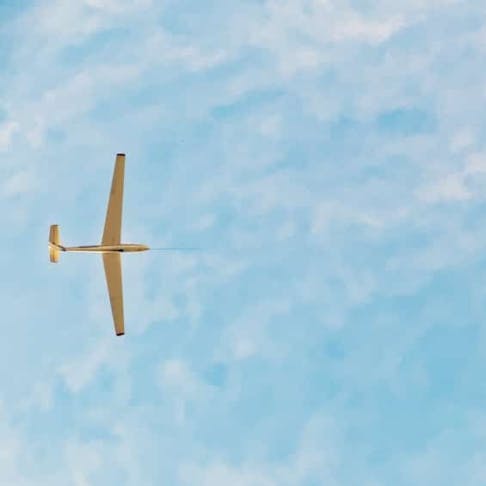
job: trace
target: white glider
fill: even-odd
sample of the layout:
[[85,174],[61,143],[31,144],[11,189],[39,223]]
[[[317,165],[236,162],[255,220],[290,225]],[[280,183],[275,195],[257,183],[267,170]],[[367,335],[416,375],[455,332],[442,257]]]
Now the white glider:
[[149,251],[149,246],[141,244],[131,244],[121,243],[121,232],[123,197],[125,158],[125,154],[117,154],[108,204],[102,241],[100,245],[95,245],[68,247],[64,246],[60,243],[59,225],[51,225],[49,236],[49,250],[50,262],[58,263],[60,252],[78,252],[101,253],[102,255],[106,279],[111,306],[116,336],[124,335],[123,293],[121,263],[120,253]]

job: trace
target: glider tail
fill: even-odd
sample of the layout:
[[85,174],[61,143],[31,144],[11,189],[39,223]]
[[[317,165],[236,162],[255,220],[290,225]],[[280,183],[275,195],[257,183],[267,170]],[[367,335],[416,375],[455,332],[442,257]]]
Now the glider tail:
[[51,263],[57,263],[59,260],[59,252],[64,250],[64,247],[60,243],[60,234],[58,225],[51,225],[49,233],[49,255]]

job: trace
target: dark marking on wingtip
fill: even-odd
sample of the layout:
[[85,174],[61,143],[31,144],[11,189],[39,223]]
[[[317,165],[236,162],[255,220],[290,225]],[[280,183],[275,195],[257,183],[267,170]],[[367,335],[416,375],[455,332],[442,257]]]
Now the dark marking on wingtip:
[[120,333],[116,333],[117,336],[122,336],[126,333],[122,332]]
[[123,156],[124,157],[127,155],[124,153],[118,153],[115,155],[119,156]]

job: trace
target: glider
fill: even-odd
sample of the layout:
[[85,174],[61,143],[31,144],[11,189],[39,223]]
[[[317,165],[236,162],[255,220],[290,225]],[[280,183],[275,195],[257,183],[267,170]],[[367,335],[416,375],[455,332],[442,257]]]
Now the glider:
[[101,253],[102,255],[106,279],[116,335],[120,336],[124,334],[123,289],[122,284],[121,253],[140,252],[150,250],[148,246],[141,244],[131,244],[121,243],[121,231],[125,161],[125,154],[117,154],[108,204],[102,240],[100,245],[94,245],[67,247],[60,244],[60,233],[58,225],[51,225],[49,235],[49,254],[51,263],[58,263],[60,252],[72,252]]

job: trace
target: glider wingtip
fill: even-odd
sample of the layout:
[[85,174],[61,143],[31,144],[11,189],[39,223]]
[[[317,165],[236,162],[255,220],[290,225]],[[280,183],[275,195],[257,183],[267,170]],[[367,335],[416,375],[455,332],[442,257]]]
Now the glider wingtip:
[[122,332],[117,332],[116,335],[118,336],[122,336],[126,333]]
[[124,157],[127,155],[124,153],[118,153],[115,155]]

